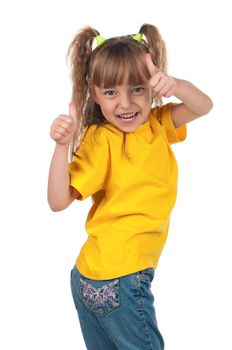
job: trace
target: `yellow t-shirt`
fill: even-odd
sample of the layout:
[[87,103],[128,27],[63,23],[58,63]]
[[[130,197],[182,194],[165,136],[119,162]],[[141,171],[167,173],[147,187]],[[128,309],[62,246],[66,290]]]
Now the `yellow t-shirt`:
[[128,160],[123,156],[122,149],[124,132],[108,122],[96,131],[96,125],[92,125],[86,128],[85,136],[73,160],[69,165],[71,185],[79,191],[82,196],[77,199],[82,200],[92,195],[93,204],[88,214],[86,222],[86,229],[88,236],[75,263],[81,274],[89,278],[99,280],[115,278],[126,275],[150,267],[156,267],[167,237],[171,211],[176,200],[178,171],[177,163],[170,144],[182,141],[186,138],[186,125],[175,129],[170,114],[171,102],[163,106],[151,110],[148,121],[138,127],[134,132],[126,133],[126,152],[132,160]]

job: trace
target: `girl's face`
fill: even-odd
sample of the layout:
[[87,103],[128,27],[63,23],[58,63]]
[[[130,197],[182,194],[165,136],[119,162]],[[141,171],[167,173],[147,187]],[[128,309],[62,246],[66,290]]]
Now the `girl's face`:
[[100,106],[102,113],[109,123],[113,124],[119,129],[125,132],[132,132],[136,130],[138,126],[148,121],[148,116],[150,111],[152,98],[152,91],[151,87],[148,82],[146,82],[139,85],[133,86],[125,84],[112,87],[107,89],[94,86],[94,99],[96,103]]

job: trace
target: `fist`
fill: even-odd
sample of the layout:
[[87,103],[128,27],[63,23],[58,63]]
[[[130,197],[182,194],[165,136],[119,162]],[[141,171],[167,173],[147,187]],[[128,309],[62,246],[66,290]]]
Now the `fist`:
[[151,54],[146,54],[145,58],[149,71],[151,75],[149,82],[153,90],[153,93],[158,95],[160,97],[167,97],[165,98],[171,97],[175,92],[176,88],[176,84],[175,79],[161,71],[158,67],[155,66],[151,58]]
[[66,145],[71,143],[74,135],[77,130],[77,117],[76,108],[74,102],[69,103],[69,115],[59,115],[53,122],[50,129],[50,135],[53,140],[57,143],[62,145]]

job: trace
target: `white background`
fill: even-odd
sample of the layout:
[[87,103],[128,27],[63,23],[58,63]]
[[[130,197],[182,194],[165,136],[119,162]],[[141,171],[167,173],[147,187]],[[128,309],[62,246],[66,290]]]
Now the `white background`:
[[173,212],[169,235],[152,287],[159,326],[165,340],[167,350],[205,350],[232,349],[231,330],[231,234],[231,125],[231,43],[231,19],[228,1],[147,1],[57,1],[14,1],[1,1],[0,16],[0,57],[1,145],[1,179],[0,294],[1,349],[46,349],[85,349],[69,286],[69,274],[81,247],[87,236],[85,232],[85,219],[92,201],[74,202],[67,210],[57,213],[50,211],[46,198],[48,169],[55,143],[49,137],[50,124],[60,113],[67,113],[71,94],[69,71],[65,59],[68,45],[77,30],[88,24],[98,29],[104,37],[136,33],[144,22],[157,24],[167,45],[169,57],[169,74],[190,81],[209,95],[215,104],[210,114],[188,125],[188,139],[184,142],[173,146],[179,165],[179,189],[177,202]]

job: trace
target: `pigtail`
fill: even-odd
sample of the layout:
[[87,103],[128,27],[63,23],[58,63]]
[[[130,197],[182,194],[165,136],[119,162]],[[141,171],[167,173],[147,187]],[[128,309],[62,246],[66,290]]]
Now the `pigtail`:
[[67,55],[67,59],[71,68],[71,74],[72,82],[73,86],[72,97],[81,110],[83,110],[85,106],[86,98],[88,92],[89,78],[89,62],[92,52],[92,44],[93,40],[99,33],[98,31],[90,27],[86,27],[75,36],[69,46]]
[[72,144],[70,146],[70,157],[72,160],[72,155],[76,148],[80,143],[81,137],[85,128],[88,123],[86,121],[86,107],[89,97],[89,63],[92,53],[92,43],[94,39],[99,33],[98,31],[90,27],[86,27],[75,35],[68,48],[68,51],[66,56],[66,60],[71,69],[72,91],[72,99],[75,103],[77,110],[77,116],[78,130],[74,136]]
[[158,68],[164,72],[167,72],[167,56],[166,47],[158,29],[154,26],[149,24],[143,24],[141,27],[139,32],[145,36],[147,40],[149,48],[149,52],[150,52],[153,59],[154,63]]

